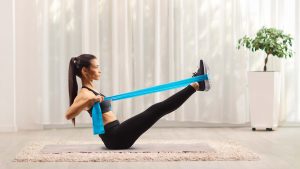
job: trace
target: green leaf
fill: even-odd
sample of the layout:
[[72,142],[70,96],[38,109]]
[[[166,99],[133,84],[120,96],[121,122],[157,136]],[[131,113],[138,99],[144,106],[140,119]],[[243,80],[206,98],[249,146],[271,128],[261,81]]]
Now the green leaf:
[[293,53],[292,47],[293,43],[293,39],[290,34],[286,34],[281,30],[274,28],[269,28],[263,27],[257,31],[256,35],[253,39],[245,35],[244,37],[238,40],[238,48],[239,50],[241,46],[243,46],[247,48],[251,51],[253,52],[258,50],[262,50],[267,54],[271,54],[280,58],[287,57],[287,56],[292,57]]

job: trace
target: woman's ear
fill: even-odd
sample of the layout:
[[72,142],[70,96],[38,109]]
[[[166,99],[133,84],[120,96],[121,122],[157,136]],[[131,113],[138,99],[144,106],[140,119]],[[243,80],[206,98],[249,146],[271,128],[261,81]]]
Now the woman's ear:
[[87,78],[88,74],[88,71],[86,67],[82,67],[82,68],[81,72],[83,76]]

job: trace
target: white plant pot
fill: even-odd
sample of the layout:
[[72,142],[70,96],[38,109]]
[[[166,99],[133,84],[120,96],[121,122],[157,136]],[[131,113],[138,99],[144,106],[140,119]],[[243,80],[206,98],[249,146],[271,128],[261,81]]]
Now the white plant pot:
[[278,121],[280,101],[280,72],[260,72],[248,72],[249,92],[250,116],[252,130],[260,129],[264,129],[268,131],[278,128]]

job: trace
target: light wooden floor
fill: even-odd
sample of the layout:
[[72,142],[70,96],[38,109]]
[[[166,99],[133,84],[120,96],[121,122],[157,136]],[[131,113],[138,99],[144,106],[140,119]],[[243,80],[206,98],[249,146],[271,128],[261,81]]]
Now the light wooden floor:
[[300,169],[300,128],[294,127],[296,128],[278,128],[277,131],[270,132],[260,131],[253,132],[248,128],[152,128],[139,138],[142,139],[166,139],[170,140],[183,139],[210,139],[214,140],[227,139],[232,139],[260,155],[261,159],[260,161],[207,161],[185,162],[137,162],[119,163],[121,162],[109,163],[105,162],[91,163],[80,162],[74,163],[61,162],[53,163],[21,163],[11,162],[11,161],[24,145],[30,141],[40,141],[49,139],[49,138],[74,140],[93,141],[99,140],[98,136],[93,136],[91,128],[61,129],[51,129],[40,131],[23,131],[15,133],[0,133],[0,147],[1,151],[0,158],[0,169],[41,169],[45,168],[50,169],[57,169],[61,168],[68,169],[88,169],[95,168],[99,169],[103,168],[118,169],[125,169],[134,168],[138,169],[145,168],[163,169],[168,168],[187,168],[224,169],[283,169]]

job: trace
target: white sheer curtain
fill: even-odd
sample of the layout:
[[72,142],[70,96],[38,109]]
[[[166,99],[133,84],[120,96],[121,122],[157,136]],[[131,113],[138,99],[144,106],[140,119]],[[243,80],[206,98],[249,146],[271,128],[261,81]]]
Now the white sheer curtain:
[[[165,83],[190,77],[196,69],[200,58],[204,59],[210,67],[210,76],[213,88],[208,92],[197,92],[181,108],[161,119],[172,121],[191,121],[217,123],[244,124],[249,121],[249,112],[247,86],[247,70],[262,70],[264,57],[263,53],[250,53],[245,50],[236,50],[237,39],[247,34],[251,36],[262,26],[270,26],[279,28],[291,34],[295,39],[296,56],[287,60],[271,58],[269,62],[269,70],[278,70],[282,72],[281,115],[281,122],[300,122],[299,100],[300,92],[299,87],[300,71],[298,67],[299,63],[300,16],[299,12],[300,6],[297,0],[251,0],[246,1],[238,0],[170,0],[166,1],[152,0],[80,0],[46,0],[37,1],[38,33],[38,43],[40,55],[43,59],[43,71],[43,112],[40,120],[42,124],[62,124],[69,123],[64,118],[64,114],[68,106],[67,73],[69,59],[82,53],[90,53],[96,55],[99,59],[102,75],[100,81],[96,82],[98,89],[104,94],[108,96]],[[133,116],[141,112],[151,105],[168,97],[181,89],[168,91],[115,102],[112,103],[113,110],[121,121]],[[85,112],[77,116],[77,123],[92,123],[89,115]],[[81,87],[80,79],[78,79],[79,87]]]

